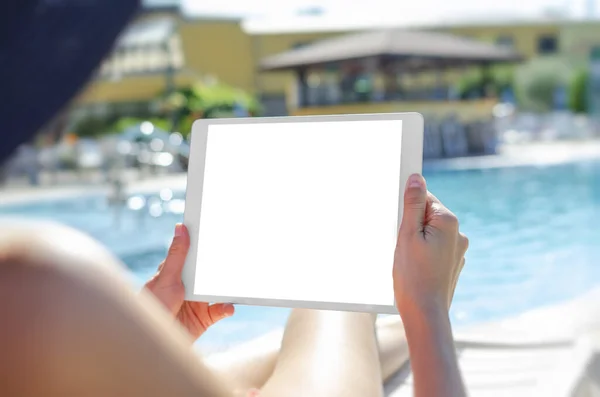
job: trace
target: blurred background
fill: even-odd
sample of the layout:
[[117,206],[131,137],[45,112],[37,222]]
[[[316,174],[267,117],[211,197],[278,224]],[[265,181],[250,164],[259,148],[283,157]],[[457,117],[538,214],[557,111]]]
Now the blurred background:
[[[348,1],[336,0],[241,1],[190,0],[186,1],[146,1],[85,88],[60,114],[0,167],[0,215],[58,220],[84,231],[106,244],[129,268],[134,285],[141,286],[164,257],[176,222],[182,221],[191,124],[199,118],[342,114],[417,111],[426,117],[424,172],[431,190],[457,214],[471,245],[451,313],[454,328],[468,336],[510,335],[519,341],[553,337],[568,339],[599,322],[600,263],[600,15],[595,0],[528,0],[520,3],[467,0],[423,0],[409,4],[388,0]],[[199,343],[204,351],[220,350],[283,326],[288,310],[241,306],[234,317],[217,324]]]

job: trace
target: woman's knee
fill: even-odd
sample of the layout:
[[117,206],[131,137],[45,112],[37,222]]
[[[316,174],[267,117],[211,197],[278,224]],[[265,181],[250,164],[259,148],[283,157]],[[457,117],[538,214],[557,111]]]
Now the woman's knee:
[[2,222],[0,230],[0,316],[2,323],[0,330],[0,341],[9,351],[22,356],[24,352],[19,353],[14,349],[38,349],[29,353],[39,355],[50,347],[59,343],[71,332],[83,326],[82,322],[87,321],[99,310],[101,303],[107,304],[110,286],[120,279],[119,264],[104,248],[90,238],[79,232],[64,226],[46,223],[16,222]]
[[54,267],[57,271],[72,272],[91,267],[103,272],[116,273],[122,273],[124,268],[120,262],[108,250],[86,234],[66,226],[51,222],[44,222],[14,219],[0,220],[0,261],[4,266],[18,262],[30,266],[37,266]]
[[[172,390],[179,395],[200,395],[191,391],[203,391],[219,386],[212,380],[208,381],[196,374],[207,373],[193,354],[183,331],[175,325],[161,306],[149,297],[135,292],[119,277],[114,260],[104,249],[92,240],[71,229],[53,226],[39,229],[14,228],[9,233],[5,227],[0,232],[0,347],[3,356],[0,362],[0,395],[21,395],[25,396],[48,395],[155,395],[162,391]],[[177,390],[187,391],[178,394]]]
[[[79,232],[64,226],[46,223],[14,222],[0,224],[0,311],[5,324],[16,326],[20,324],[33,326],[36,321],[39,325],[47,318],[46,314],[60,312],[61,308],[70,307],[94,294],[94,286],[106,280],[119,278],[119,263],[105,249],[90,238]],[[44,324],[47,328],[53,324]]]

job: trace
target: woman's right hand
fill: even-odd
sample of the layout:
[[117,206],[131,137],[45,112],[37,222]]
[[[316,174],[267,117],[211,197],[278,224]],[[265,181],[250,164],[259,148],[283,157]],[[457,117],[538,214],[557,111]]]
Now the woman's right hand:
[[422,176],[415,174],[410,177],[405,190],[404,201],[404,211],[396,248],[393,275],[396,303],[402,316],[409,315],[415,311],[428,310],[449,309],[460,273],[464,265],[464,256],[468,247],[468,238],[460,232],[457,217],[441,203],[437,198],[427,191],[426,183]]

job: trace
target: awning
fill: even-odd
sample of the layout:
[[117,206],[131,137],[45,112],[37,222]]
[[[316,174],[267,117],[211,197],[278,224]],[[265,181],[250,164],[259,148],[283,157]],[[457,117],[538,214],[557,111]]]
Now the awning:
[[521,60],[521,56],[512,49],[494,45],[454,35],[434,32],[428,32],[400,29],[385,29],[387,30],[371,31],[351,34],[324,40],[299,48],[265,58],[260,64],[261,70],[266,71],[297,69],[308,66],[330,64],[350,60],[363,59],[375,57],[387,57],[400,60],[421,60],[437,62],[441,65],[494,62],[508,62]]

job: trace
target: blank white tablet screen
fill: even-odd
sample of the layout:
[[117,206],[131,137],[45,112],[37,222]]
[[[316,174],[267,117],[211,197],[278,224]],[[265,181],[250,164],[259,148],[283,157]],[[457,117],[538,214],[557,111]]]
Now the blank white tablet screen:
[[195,295],[378,305],[393,305],[392,267],[398,224],[402,121],[358,121],[209,125],[208,132],[199,232]]

